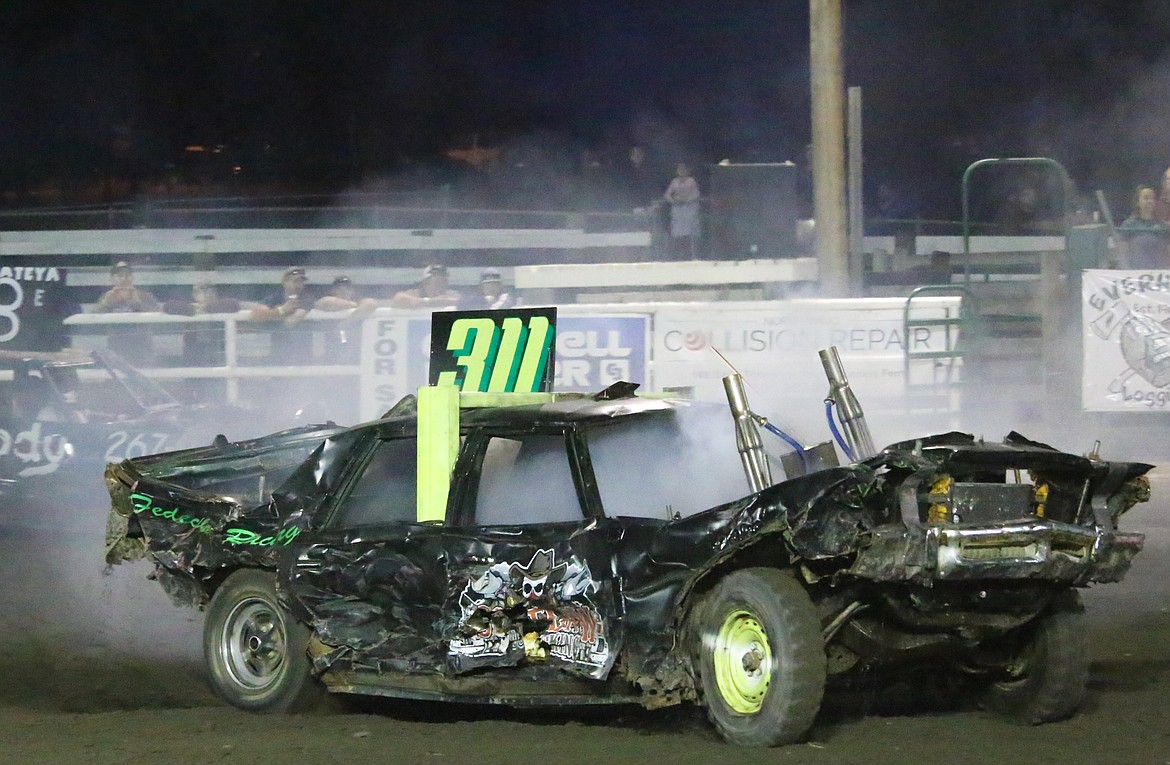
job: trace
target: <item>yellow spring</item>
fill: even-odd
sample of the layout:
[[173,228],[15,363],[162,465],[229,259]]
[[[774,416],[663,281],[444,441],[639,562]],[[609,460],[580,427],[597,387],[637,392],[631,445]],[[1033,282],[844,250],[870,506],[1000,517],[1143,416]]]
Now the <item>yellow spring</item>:
[[1045,516],[1046,503],[1049,492],[1049,487],[1047,483],[1041,483],[1035,486],[1033,497],[1036,504],[1035,515],[1041,518]]
[[953,480],[951,476],[945,475],[937,479],[930,489],[928,497],[931,503],[928,507],[926,521],[930,523],[948,523],[951,519],[951,513],[950,502]]
[[942,504],[932,504],[928,507],[927,514],[927,523],[946,523],[950,521],[950,508]]

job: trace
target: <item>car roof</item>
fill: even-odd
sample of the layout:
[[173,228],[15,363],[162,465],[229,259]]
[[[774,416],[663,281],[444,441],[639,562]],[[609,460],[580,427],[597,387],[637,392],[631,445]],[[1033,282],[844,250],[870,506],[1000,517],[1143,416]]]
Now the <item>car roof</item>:
[[[551,402],[513,406],[501,405],[463,407],[460,411],[461,428],[493,426],[528,427],[554,426],[644,415],[659,412],[667,412],[691,405],[688,400],[671,398],[632,396],[602,400],[584,394],[559,397]],[[415,431],[417,423],[415,413],[410,412],[355,426],[350,430],[375,429],[398,433]]]

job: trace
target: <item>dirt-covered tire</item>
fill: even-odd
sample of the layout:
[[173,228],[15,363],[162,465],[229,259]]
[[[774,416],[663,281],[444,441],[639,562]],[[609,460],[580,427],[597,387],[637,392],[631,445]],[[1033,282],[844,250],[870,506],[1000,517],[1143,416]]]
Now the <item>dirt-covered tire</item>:
[[1075,714],[1085,698],[1091,659],[1086,620],[1079,596],[1075,591],[1070,591],[1057,598],[1046,612],[1021,630],[1012,642],[1011,658],[1001,674],[989,684],[983,696],[983,706],[986,710],[1023,724],[1038,724],[1066,719]]
[[693,610],[690,625],[700,697],[712,724],[726,741],[742,746],[767,747],[799,741],[807,734],[820,708],[826,677],[826,660],[818,615],[803,587],[789,573],[768,567],[739,570],[721,579]]
[[324,689],[310,674],[310,661],[306,652],[310,631],[279,606],[273,574],[244,568],[230,575],[215,593],[207,609],[203,634],[204,655],[210,684],[216,693],[234,706],[251,711],[278,712],[304,711],[316,706],[324,694]]

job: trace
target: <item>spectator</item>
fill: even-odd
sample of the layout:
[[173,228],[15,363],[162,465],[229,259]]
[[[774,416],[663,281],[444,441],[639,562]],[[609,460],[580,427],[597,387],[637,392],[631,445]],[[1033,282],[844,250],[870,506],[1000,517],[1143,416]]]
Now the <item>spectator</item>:
[[1164,223],[1170,223],[1170,168],[1167,168],[1163,174],[1156,207],[1157,218]]
[[333,312],[351,310],[355,311],[355,315],[349,318],[361,318],[372,312],[377,306],[377,302],[371,298],[360,298],[349,276],[341,275],[335,278],[327,294],[318,298],[313,307],[319,310]]
[[110,270],[112,287],[102,295],[95,307],[95,311],[99,313],[130,312],[152,312],[161,310],[160,302],[149,292],[135,286],[132,268],[126,261],[119,261]]
[[[135,286],[132,268],[126,261],[119,261],[111,269],[110,274],[112,287],[99,298],[94,310],[98,313],[155,312],[161,310],[161,304],[150,292]],[[149,366],[154,364],[153,338],[150,327],[144,324],[114,324],[109,327],[107,333],[107,347],[136,365]]]
[[684,254],[688,254],[693,259],[697,257],[698,241],[700,230],[699,188],[687,165],[680,162],[676,167],[676,175],[671,181],[663,197],[670,206],[670,243],[668,255],[673,259],[680,250]]
[[395,293],[391,303],[393,307],[412,309],[424,308],[445,309],[457,307],[461,300],[460,294],[448,287],[448,272],[446,266],[439,264],[431,264],[425,268],[422,280],[417,287]]
[[307,277],[304,267],[291,267],[284,272],[281,282],[281,289],[271,293],[252,309],[250,318],[255,321],[279,321],[289,326],[303,320],[312,304],[307,287]]
[[240,310],[241,305],[239,301],[233,298],[219,297],[216,286],[208,282],[197,282],[192,287],[192,300],[168,300],[162,304],[162,311],[170,314],[191,316],[205,314],[234,313]]
[[269,294],[250,313],[250,320],[275,324],[272,334],[272,354],[275,360],[285,364],[306,363],[311,357],[312,336],[301,325],[313,303],[305,269],[301,267],[291,267],[283,273],[280,290]]
[[518,303],[511,293],[505,290],[500,272],[495,269],[485,269],[481,275],[478,294],[471,297],[463,307],[467,309],[502,309],[512,307]]
[[616,181],[618,186],[619,206],[637,217],[639,224],[651,233],[653,247],[656,251],[662,249],[666,230],[666,204],[662,197],[657,167],[651,162],[645,149],[640,145],[631,145],[625,156],[617,165]]
[[326,353],[328,360],[334,363],[347,363],[356,364],[360,359],[359,334],[357,322],[370,315],[377,306],[377,302],[371,298],[360,298],[349,276],[341,275],[334,279],[328,294],[321,296],[313,306],[318,310],[332,312],[350,311],[350,313],[336,322],[327,336]]
[[[223,366],[226,362],[224,325],[218,323],[200,323],[188,324],[183,334],[183,362],[184,366],[199,367]],[[234,313],[240,310],[240,302],[232,298],[219,297],[216,286],[207,282],[198,282],[193,285],[191,300],[171,300],[164,302],[162,309],[165,313],[189,316]],[[222,400],[226,392],[223,380],[209,379],[192,379],[187,382],[188,393],[195,403],[206,403]]]
[[1160,269],[1170,267],[1170,226],[1158,219],[1156,214],[1157,192],[1152,186],[1139,186],[1134,193],[1132,214],[1118,227],[1118,234],[1124,245],[1122,267],[1137,269]]
[[659,186],[649,162],[646,152],[642,146],[634,145],[629,148],[625,162],[621,166],[619,181],[621,185],[624,206],[637,211],[649,208],[657,202]]

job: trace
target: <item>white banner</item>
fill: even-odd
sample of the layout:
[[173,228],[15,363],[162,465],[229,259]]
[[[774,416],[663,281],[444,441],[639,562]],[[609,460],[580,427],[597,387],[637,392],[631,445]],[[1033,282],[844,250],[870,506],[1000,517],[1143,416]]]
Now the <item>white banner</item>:
[[1082,281],[1083,352],[1082,405],[1085,411],[1170,411],[1170,271],[1124,271],[1086,270]]
[[[559,305],[555,391],[597,391],[620,379],[641,384],[644,392],[684,387],[701,401],[727,402],[721,379],[731,371],[714,351],[718,351],[745,376],[752,408],[810,443],[828,439],[823,404],[828,385],[817,351],[836,345],[851,383],[865,409],[874,435],[884,442],[915,434],[906,430],[905,351],[943,351],[954,347],[956,329],[942,326],[913,326],[907,338],[904,323],[905,298],[873,298],[865,299],[805,299],[746,303]],[[425,384],[429,346],[429,315],[398,314],[367,319],[363,331],[361,418],[376,418],[402,396]],[[941,319],[958,316],[960,298],[945,296],[915,299],[914,319]],[[931,359],[911,367],[912,383],[940,382],[939,365],[954,364],[953,380],[960,379],[959,359]],[[939,429],[952,426],[940,420]]]
[[[914,326],[907,338],[904,324],[905,298],[872,298],[864,299],[808,299],[746,304],[713,303],[700,306],[663,306],[656,312],[653,339],[653,363],[657,388],[690,386],[700,400],[726,401],[721,379],[731,371],[715,352],[722,354],[745,377],[752,409],[793,430],[796,437],[812,442],[828,438],[822,402],[829,387],[817,352],[831,346],[837,346],[852,387],[864,407],[872,429],[889,440],[906,410],[905,353],[907,346],[916,351],[942,351],[948,348],[945,328],[938,326]],[[916,298],[915,319],[957,317],[959,297]],[[916,382],[925,382],[918,373],[936,369],[939,362],[931,359],[924,367],[910,367]],[[961,376],[956,358],[953,380]],[[948,347],[955,347],[953,333]]]

